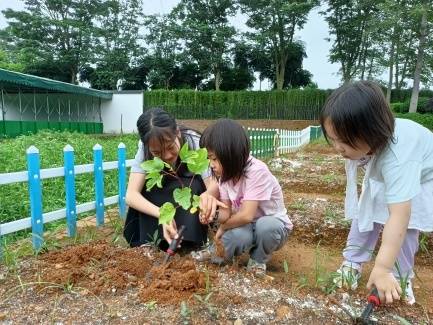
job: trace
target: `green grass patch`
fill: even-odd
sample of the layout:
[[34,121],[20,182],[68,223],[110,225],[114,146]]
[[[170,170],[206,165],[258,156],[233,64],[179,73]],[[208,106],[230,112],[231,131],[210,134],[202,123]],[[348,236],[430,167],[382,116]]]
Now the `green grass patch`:
[[[103,147],[103,161],[117,161],[117,146],[121,141],[126,145],[127,159],[132,159],[135,155],[137,149],[138,135],[91,135],[78,133],[51,131],[42,131],[32,135],[20,136],[13,139],[5,139],[0,141],[0,173],[26,171],[26,149],[32,145],[39,148],[41,169],[59,167],[63,167],[63,148],[68,144],[74,148],[76,165],[93,163],[93,146],[98,143]],[[0,224],[30,216],[28,189],[27,183],[17,183],[0,186]],[[64,178],[46,179],[42,181],[43,211],[48,212],[60,209],[65,207],[65,199]],[[77,204],[94,201],[94,173],[76,175],[76,196]],[[108,197],[117,194],[117,180],[118,170],[104,171],[104,196]]]

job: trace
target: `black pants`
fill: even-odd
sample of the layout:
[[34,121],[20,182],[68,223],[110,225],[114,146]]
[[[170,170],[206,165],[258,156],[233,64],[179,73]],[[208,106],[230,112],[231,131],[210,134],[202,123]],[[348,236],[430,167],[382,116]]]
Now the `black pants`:
[[[159,247],[165,251],[169,244],[164,240],[163,235],[162,225],[158,225],[158,219],[130,207],[127,214],[124,231],[124,237],[132,248],[147,243],[152,242],[155,232],[158,231],[158,237],[161,241]],[[181,207],[176,209],[175,221],[178,228],[182,225],[186,226],[183,238],[182,246],[185,247],[189,246],[198,247],[206,243],[207,239],[207,225],[202,225],[199,221],[198,212],[191,214],[189,210],[185,210]],[[173,197],[173,191],[177,188],[181,188],[181,185],[176,177],[167,175],[163,177],[162,188],[155,187],[148,193],[145,186],[142,192],[143,197],[159,207],[167,202],[171,202],[176,206]],[[206,188],[200,175],[195,175],[190,186],[192,175],[186,172],[179,176],[185,187],[189,186],[194,194],[199,195],[204,192]]]

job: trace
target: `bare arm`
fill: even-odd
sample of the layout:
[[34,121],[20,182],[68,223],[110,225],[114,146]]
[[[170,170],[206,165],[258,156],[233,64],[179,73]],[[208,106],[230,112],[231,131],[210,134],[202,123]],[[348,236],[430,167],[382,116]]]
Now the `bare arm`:
[[399,203],[389,205],[389,218],[384,227],[382,235],[382,243],[379,249],[372,272],[371,272],[367,287],[371,289],[374,285],[378,290],[380,299],[382,302],[391,303],[395,300],[399,299],[401,292],[400,286],[392,274],[393,267],[406,235],[411,209],[411,201]]
[[384,227],[382,237],[382,242],[375,261],[375,265],[391,270],[392,270],[404,240],[409,222],[411,206],[409,201],[401,203],[393,204],[389,205],[389,213],[390,217]]
[[234,228],[239,227],[252,222],[256,213],[260,201],[243,201],[240,210],[236,213],[230,216],[226,221],[221,224],[221,227],[224,231],[230,229]]
[[129,177],[128,185],[126,193],[126,203],[131,207],[141,212],[159,219],[159,207],[144,198],[141,192],[145,184],[145,174],[139,173],[131,173]]
[[206,193],[210,195],[211,195],[217,199],[219,199],[219,188],[217,180],[213,177],[208,177],[204,179],[204,181],[206,188]]

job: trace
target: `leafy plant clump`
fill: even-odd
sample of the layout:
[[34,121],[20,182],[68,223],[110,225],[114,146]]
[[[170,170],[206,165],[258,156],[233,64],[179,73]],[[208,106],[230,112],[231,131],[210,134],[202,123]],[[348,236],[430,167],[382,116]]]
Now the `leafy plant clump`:
[[195,175],[199,175],[208,169],[209,163],[207,156],[207,151],[204,147],[196,150],[189,150],[187,142],[185,143],[180,150],[179,155],[181,162],[175,171],[170,164],[169,164],[157,157],[155,157],[142,163],[141,166],[146,173],[146,190],[149,191],[155,186],[162,188],[162,180],[165,174],[176,177],[182,187],[173,190],[173,199],[179,205],[175,207],[171,202],[167,202],[162,205],[159,210],[160,211],[159,224],[170,224],[174,218],[177,208],[181,207],[186,210],[190,209],[190,213],[195,213],[199,206],[200,198],[196,195],[192,195],[191,188],[183,183],[181,179],[177,176],[177,172],[181,164],[186,164],[189,171]]

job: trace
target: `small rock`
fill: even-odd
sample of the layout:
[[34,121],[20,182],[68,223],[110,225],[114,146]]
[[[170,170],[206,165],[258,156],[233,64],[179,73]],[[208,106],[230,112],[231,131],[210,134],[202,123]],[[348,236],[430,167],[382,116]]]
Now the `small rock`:
[[59,263],[57,264],[55,264],[55,269],[59,269],[63,268],[63,265]]
[[280,321],[287,317],[290,318],[291,318],[291,314],[290,309],[288,306],[284,305],[280,306],[279,306],[276,311],[276,320],[279,321]]
[[113,293],[114,293],[118,290],[116,288],[112,288],[111,291]]
[[89,276],[89,278],[93,280],[95,278],[95,274],[93,273],[92,272]]
[[233,325],[243,325],[243,324],[242,320],[238,318],[236,321],[234,321]]
[[342,301],[343,303],[347,303],[349,301],[350,295],[346,292],[345,291],[342,295]]

